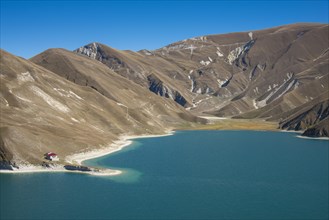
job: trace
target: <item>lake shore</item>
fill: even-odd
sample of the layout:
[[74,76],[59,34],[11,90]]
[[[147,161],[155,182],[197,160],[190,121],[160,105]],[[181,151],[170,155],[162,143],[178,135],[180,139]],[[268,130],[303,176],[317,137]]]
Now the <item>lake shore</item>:
[[[104,148],[69,155],[65,157],[64,161],[70,164],[76,164],[80,166],[83,165],[83,161],[89,160],[111,154],[115,152],[119,151],[123,148],[133,143],[132,139],[146,138],[161,137],[166,136],[173,135],[174,131],[169,131],[165,134],[157,135],[124,135],[120,136],[118,140],[114,142],[107,147],[102,147]],[[26,165],[19,165],[19,169],[15,168],[12,170],[0,170],[0,173],[15,174],[31,173],[54,172],[61,172],[74,173],[87,174],[99,176],[109,176],[118,175],[122,173],[122,171],[118,170],[107,169],[103,169],[95,171],[86,171],[72,170],[68,170],[64,168],[64,164],[60,164],[47,168],[39,166],[28,164]],[[90,168],[94,169],[93,167]]]
[[329,137],[311,137],[299,135],[297,136],[296,137],[304,139],[321,140],[325,140],[329,141]]
[[84,161],[104,156],[119,151],[123,148],[133,143],[132,139],[149,138],[166,136],[173,135],[174,131],[170,131],[166,134],[160,135],[132,135],[134,136],[124,135],[120,136],[119,140],[118,140],[113,143],[108,147],[104,147],[104,148],[75,154],[65,157],[65,161],[72,164],[76,163],[77,164],[82,165],[83,161]]
[[122,173],[121,171],[117,170],[106,169],[98,172],[92,171],[84,171],[84,172],[76,170],[77,171],[69,170],[65,169],[64,166],[56,166],[49,168],[45,168],[41,166],[27,165],[26,166],[22,166],[21,165],[19,169],[7,170],[0,170],[0,173],[5,174],[19,174],[38,173],[74,173],[85,174],[101,176],[107,176],[118,175]]
[[[122,135],[115,141],[107,146],[102,148],[73,154],[65,156],[63,162],[55,166],[49,168],[28,164],[19,164],[19,169],[13,168],[13,170],[0,170],[0,173],[10,173],[14,174],[23,173],[57,172],[77,173],[104,176],[120,175],[123,172],[119,170],[105,169],[100,169],[89,167],[97,171],[90,171],[68,170],[64,168],[64,163],[82,166],[84,161],[100,157],[114,153],[133,143],[132,139],[161,137],[175,134],[174,131],[168,131],[164,134],[156,135]],[[288,132],[293,132],[299,134],[302,132],[295,131],[279,130],[276,122],[270,122],[261,120],[236,119],[216,117],[202,117],[208,120],[208,124],[185,128],[177,130],[246,130],[265,131]],[[305,137],[299,135],[295,137],[302,138],[320,140],[329,140],[329,138],[319,138]]]

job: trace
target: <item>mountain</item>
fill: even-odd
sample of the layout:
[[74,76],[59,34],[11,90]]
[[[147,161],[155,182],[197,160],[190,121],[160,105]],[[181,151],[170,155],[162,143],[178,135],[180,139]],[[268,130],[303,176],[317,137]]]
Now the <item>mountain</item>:
[[115,141],[121,135],[156,134],[161,134],[181,124],[185,124],[199,120],[176,103],[168,99],[162,98],[118,75],[102,64],[96,61],[63,49],[51,49],[31,60],[53,63],[47,69],[30,61],[15,56],[5,51],[1,51],[1,90],[0,103],[1,107],[0,160],[0,166],[4,168],[15,163],[20,165],[25,163],[40,164],[44,153],[54,151],[60,155],[67,155],[108,146]]
[[1,115],[0,128],[0,168],[7,168],[11,165],[28,163],[41,164],[44,152],[55,151],[60,155],[68,155],[109,146],[122,135],[161,134],[173,129],[195,126],[195,123],[207,123],[197,116],[214,116],[232,118],[266,120],[277,123],[279,129],[302,131],[304,136],[319,137],[329,137],[329,59],[328,24],[302,23],[271,28],[264,30],[196,37],[177,42],[155,50],[123,51],[112,48],[100,43],[92,43],[71,51],[63,49],[49,49],[28,60],[15,56],[1,49],[0,98]]
[[[184,89],[190,83],[183,80],[186,76],[185,72],[179,67],[177,65],[158,56],[151,56],[150,53],[145,50],[139,53],[131,51],[120,51],[99,43],[92,43],[73,51],[77,53],[84,55],[101,62],[120,75],[140,85],[148,88],[154,93],[171,99],[183,106],[191,106],[191,101],[189,98],[189,91]],[[174,79],[180,79],[178,80],[172,80]]]
[[[94,43],[78,48],[74,52],[84,55],[101,62],[117,73],[159,95],[174,100],[196,115],[207,114],[222,117],[247,118],[262,118],[268,120],[283,122],[291,118],[285,112],[296,112],[303,106],[307,105],[311,107],[320,103],[320,96],[329,99],[328,58],[329,51],[328,40],[328,24],[302,23],[277,27],[264,30],[217,35],[202,36],[177,42],[153,51],[143,50],[137,52],[127,51],[119,51],[98,43]],[[309,126],[314,125],[328,116],[313,121]],[[298,129],[307,129],[305,125]],[[281,128],[290,128],[280,125]]]

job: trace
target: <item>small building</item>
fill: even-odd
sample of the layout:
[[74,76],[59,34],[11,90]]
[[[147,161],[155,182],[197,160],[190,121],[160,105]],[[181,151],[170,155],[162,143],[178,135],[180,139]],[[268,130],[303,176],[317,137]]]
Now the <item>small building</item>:
[[57,154],[52,152],[49,152],[44,155],[45,157],[45,159],[53,161],[59,161],[59,158]]

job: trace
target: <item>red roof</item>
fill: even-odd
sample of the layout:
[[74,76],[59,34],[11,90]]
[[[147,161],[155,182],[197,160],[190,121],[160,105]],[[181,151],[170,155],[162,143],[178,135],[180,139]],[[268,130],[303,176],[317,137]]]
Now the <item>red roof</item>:
[[53,156],[57,156],[57,154],[50,152],[46,154],[48,155],[46,156],[50,156],[48,157]]

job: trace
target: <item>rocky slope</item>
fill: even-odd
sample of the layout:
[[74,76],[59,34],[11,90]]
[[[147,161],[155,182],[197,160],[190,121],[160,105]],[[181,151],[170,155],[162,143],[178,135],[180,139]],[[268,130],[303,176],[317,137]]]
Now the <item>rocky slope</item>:
[[[290,130],[295,130],[299,131],[308,129],[314,125],[324,121],[329,118],[329,100],[326,94],[321,95],[316,101],[312,101],[311,103],[306,103],[298,108],[296,108],[290,111],[285,113],[286,117],[283,121],[280,122],[280,128]],[[328,128],[324,129],[328,131]]]
[[328,126],[329,122],[329,118],[327,116],[325,119],[314,125],[308,128],[304,131],[302,135],[304,136],[311,137],[328,137],[329,135],[329,130]]
[[178,104],[168,99],[162,98],[118,75],[102,64],[96,61],[63,49],[54,49],[46,51],[40,59],[48,63],[53,63],[55,72],[45,68],[32,62],[1,51],[1,72],[0,76],[1,82],[0,104],[1,108],[0,165],[3,169],[9,165],[29,163],[40,164],[45,152],[54,151],[59,155],[62,161],[66,155],[108,146],[121,135],[152,134],[160,134],[189,121],[197,121],[196,117],[187,112]]

